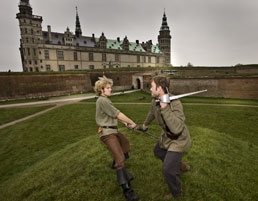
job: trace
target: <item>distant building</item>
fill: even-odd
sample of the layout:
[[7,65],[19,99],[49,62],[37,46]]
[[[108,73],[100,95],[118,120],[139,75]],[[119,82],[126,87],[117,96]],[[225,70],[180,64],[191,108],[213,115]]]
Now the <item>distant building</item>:
[[82,33],[77,7],[76,10],[76,18],[75,33],[72,33],[68,27],[64,33],[51,32],[51,27],[47,26],[47,31],[42,31],[42,16],[33,15],[29,0],[20,0],[19,7],[19,13],[17,13],[16,17],[19,21],[21,37],[20,42],[20,51],[23,69],[24,72],[54,71],[77,70],[105,69],[106,68],[133,67],[146,67],[167,66],[171,66],[171,36],[165,12],[163,13],[162,24],[159,32],[157,45],[152,44],[152,39],[145,42],[139,43],[139,41],[131,42],[128,40],[126,36],[122,39],[107,39],[103,32],[98,39],[93,33],[92,36],[83,36]]

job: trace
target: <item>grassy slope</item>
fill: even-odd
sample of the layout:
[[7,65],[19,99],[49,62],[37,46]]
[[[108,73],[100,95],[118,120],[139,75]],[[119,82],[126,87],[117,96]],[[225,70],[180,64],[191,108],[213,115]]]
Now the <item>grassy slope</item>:
[[29,115],[34,114],[41,111],[49,108],[55,106],[53,105],[48,105],[44,106],[38,106],[30,107],[12,108],[0,108],[0,112],[1,116],[0,117],[0,125],[2,125],[9,122],[25,117]]
[[[33,200],[37,201],[44,200],[94,200],[119,201],[123,200],[121,190],[116,184],[115,172],[110,169],[111,158],[108,152],[96,135],[96,126],[94,117],[95,111],[95,104],[79,103],[58,108],[41,116],[2,130],[0,134],[0,200]],[[258,138],[256,134],[257,116],[258,108],[233,107],[229,106],[199,106],[185,105],[185,112],[192,139],[192,147],[183,158],[192,166],[191,172],[181,176],[182,183],[185,190],[185,197],[178,200],[201,201],[212,200],[216,201],[225,200],[254,200],[258,196],[255,186],[258,182],[257,169]],[[168,191],[161,172],[161,162],[153,156],[152,149],[156,140],[138,132],[133,133],[122,126],[120,126],[123,133],[131,140],[131,156],[127,164],[128,169],[136,178],[132,185],[143,201],[159,201]],[[116,104],[118,108],[133,119],[143,122],[150,105],[132,105]],[[160,128],[153,122],[149,131],[158,135]]]

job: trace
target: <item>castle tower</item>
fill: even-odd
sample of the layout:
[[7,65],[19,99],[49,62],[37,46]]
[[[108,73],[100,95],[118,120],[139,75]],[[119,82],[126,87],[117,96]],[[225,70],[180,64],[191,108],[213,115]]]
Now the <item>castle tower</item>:
[[165,12],[165,10],[163,16],[162,20],[162,24],[159,32],[158,39],[158,43],[159,47],[161,50],[165,55],[165,65],[171,65],[171,37],[169,27],[167,23],[167,18]]
[[77,6],[76,8],[76,24],[75,33],[76,37],[80,37],[82,34],[81,25],[80,27],[80,22],[78,12]]
[[43,43],[42,28],[42,18],[41,16],[37,16],[32,14],[32,8],[30,5],[29,0],[20,0],[19,7],[19,13],[16,14],[16,18],[19,20],[20,32],[21,36],[20,41],[20,51],[22,63],[23,71],[39,71],[39,64],[38,53],[39,55],[38,49],[38,45]]

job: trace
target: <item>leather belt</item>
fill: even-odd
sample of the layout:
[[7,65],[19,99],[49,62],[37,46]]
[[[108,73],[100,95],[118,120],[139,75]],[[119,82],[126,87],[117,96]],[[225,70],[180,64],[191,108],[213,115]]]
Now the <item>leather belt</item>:
[[102,128],[106,128],[109,129],[107,128],[112,129],[118,129],[118,127],[116,126],[101,126]]

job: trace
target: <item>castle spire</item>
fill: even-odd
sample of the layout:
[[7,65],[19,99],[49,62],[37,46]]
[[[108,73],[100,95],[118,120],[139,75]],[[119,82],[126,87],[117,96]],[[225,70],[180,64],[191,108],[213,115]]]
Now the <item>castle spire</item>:
[[158,38],[158,42],[160,50],[165,54],[165,64],[169,66],[171,65],[171,37],[169,27],[167,23],[167,18],[165,12],[165,8],[164,10],[164,15],[163,13],[162,24],[159,33]]
[[167,23],[167,18],[165,13],[165,9],[164,8],[164,12],[162,20],[162,24],[160,30],[160,31],[165,30],[169,30],[169,27]]
[[81,29],[79,17],[78,12],[77,5],[76,7],[76,22],[75,35],[78,37],[82,35],[82,30]]

